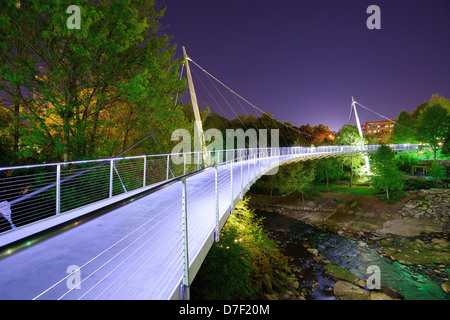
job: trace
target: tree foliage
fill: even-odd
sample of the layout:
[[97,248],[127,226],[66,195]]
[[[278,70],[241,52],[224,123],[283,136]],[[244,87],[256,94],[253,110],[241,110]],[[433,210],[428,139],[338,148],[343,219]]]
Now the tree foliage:
[[373,155],[372,158],[373,162],[371,167],[373,174],[371,177],[371,182],[372,186],[381,188],[381,189],[385,190],[387,199],[389,200],[389,190],[397,190],[402,188],[403,186],[401,179],[401,174],[398,168],[398,162],[396,158],[395,153],[391,148],[385,145],[381,145]]
[[423,109],[420,113],[416,127],[416,134],[419,140],[426,143],[433,149],[434,155],[434,160],[436,160],[436,154],[439,147],[442,146],[445,137],[447,136],[450,129],[450,114],[448,110],[439,104],[435,104],[427,107]]
[[[356,126],[350,125],[344,125],[341,129],[336,135],[335,142],[339,145],[348,145],[355,146],[367,144],[367,140],[361,137]],[[364,155],[360,153],[352,154],[348,156],[342,157],[344,166],[345,165],[350,168],[350,173],[349,186],[352,187],[353,178],[355,173],[358,174],[363,167],[364,163]]]
[[405,110],[402,110],[398,116],[391,135],[391,139],[392,143],[398,144],[411,143],[415,143],[416,141],[415,133],[414,128],[414,122],[411,115]]
[[182,91],[184,83],[178,80],[178,69],[180,62],[173,59],[175,46],[170,43],[170,38],[161,32],[160,20],[165,11],[153,1],[100,1],[86,0],[78,1],[82,18],[81,29],[67,29],[66,22],[68,16],[65,10],[72,2],[51,0],[22,1],[6,0],[0,20],[0,89],[8,99],[3,103],[12,114],[14,105],[18,103],[21,108],[20,113],[14,113],[15,119],[20,115],[20,121],[27,124],[21,129],[20,139],[28,147],[21,150],[23,155],[38,149],[40,153],[40,160],[76,160],[89,157],[110,156],[118,153],[159,126],[160,132],[171,131],[184,122],[182,110],[174,111],[174,95]]
[[317,160],[316,161],[316,180],[326,180],[327,191],[329,191],[329,179],[336,179],[341,178],[343,174],[342,161],[339,158],[333,157]]
[[437,183],[437,180],[442,180],[446,178],[446,169],[444,166],[440,166],[439,163],[439,161],[435,160],[436,161],[433,161],[432,165],[428,172],[428,173]]

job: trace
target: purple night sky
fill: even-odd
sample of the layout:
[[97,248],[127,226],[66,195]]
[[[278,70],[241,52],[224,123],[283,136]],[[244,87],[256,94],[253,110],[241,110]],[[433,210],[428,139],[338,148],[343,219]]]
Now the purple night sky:
[[[429,99],[434,92],[450,99],[450,0],[411,1],[359,0],[279,0],[275,1],[259,0],[166,0],[167,9],[162,24],[166,33],[174,36],[173,42],[178,44],[177,57],[182,57],[181,46],[185,46],[189,56],[208,71],[258,107],[273,114],[278,119],[291,122],[295,125],[325,123],[333,130],[337,130],[348,121],[352,95],[360,103],[394,120],[403,108],[411,112],[417,104]],[[365,26],[370,14],[366,13],[367,7],[374,4],[381,8],[381,30],[370,30]],[[362,122],[383,119],[361,108],[358,111]],[[194,77],[196,91],[202,89]],[[221,113],[212,103],[212,110]],[[192,66],[198,75],[200,70]]]

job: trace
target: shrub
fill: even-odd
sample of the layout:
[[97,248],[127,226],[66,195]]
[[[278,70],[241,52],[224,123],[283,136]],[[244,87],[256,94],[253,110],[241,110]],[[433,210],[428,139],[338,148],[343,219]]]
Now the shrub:
[[267,238],[262,229],[262,219],[258,219],[253,210],[249,209],[248,204],[249,199],[247,198],[237,204],[234,210],[234,214],[229,217],[220,234],[220,241],[213,244],[192,285],[191,299],[225,300],[245,299],[260,291],[261,265],[270,266],[274,268],[287,262],[282,254],[273,241]]
[[401,200],[406,196],[407,192],[408,191],[402,190],[395,190],[391,192],[389,199],[387,199],[386,194],[380,194],[378,197],[379,200],[386,201],[386,203],[390,204],[394,204]]

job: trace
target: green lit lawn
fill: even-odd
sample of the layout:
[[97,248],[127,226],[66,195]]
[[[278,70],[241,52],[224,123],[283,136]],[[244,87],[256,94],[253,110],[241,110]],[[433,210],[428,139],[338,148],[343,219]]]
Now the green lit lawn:
[[[338,184],[334,182],[329,184],[329,191],[331,192],[347,194],[352,195],[376,195],[380,193],[379,189],[368,186],[362,185],[353,185],[350,189],[347,183]],[[314,187],[316,191],[323,192],[327,192],[326,183],[317,183]]]

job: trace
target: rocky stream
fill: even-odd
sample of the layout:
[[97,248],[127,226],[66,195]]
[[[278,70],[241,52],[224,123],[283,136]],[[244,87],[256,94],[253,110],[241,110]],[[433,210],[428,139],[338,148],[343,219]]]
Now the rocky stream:
[[[269,199],[265,196],[253,195],[250,202],[259,217],[263,217],[264,229],[270,237],[274,239],[297,268],[297,276],[301,293],[300,298],[315,300],[333,299],[346,300],[450,300],[450,244],[449,239],[450,189],[431,189],[411,192],[401,201],[394,205],[387,205],[375,196],[360,196],[340,195],[328,193],[323,194],[320,201],[303,203],[294,196]],[[376,266],[379,270],[380,289],[368,290],[368,280],[372,273],[368,266]]]

